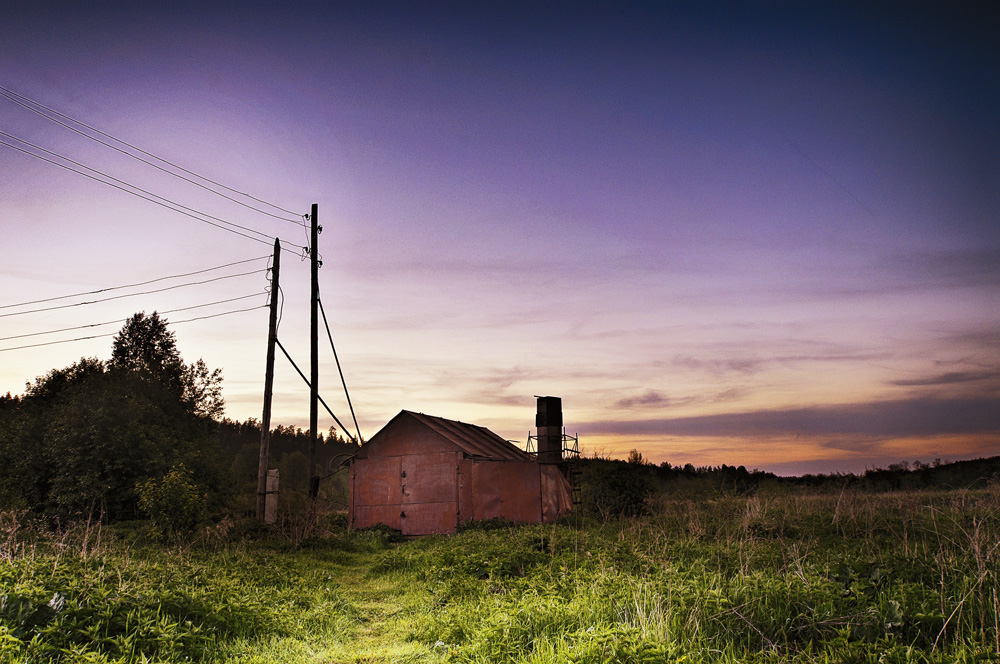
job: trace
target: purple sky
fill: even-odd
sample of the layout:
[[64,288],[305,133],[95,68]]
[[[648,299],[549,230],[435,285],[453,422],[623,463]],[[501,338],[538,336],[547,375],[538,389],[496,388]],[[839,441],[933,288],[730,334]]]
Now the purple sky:
[[[130,3],[13,3],[0,23],[0,86],[228,186],[302,214],[320,204],[321,291],[363,433],[368,437],[402,408],[482,424],[522,443],[533,423],[535,393],[562,396],[569,433],[579,433],[585,451],[622,456],[633,446],[655,462],[744,465],[786,473],[852,471],[903,460],[1000,455],[1000,81],[995,19],[975,4],[921,10],[902,3],[881,6],[723,3],[341,3],[300,8],[233,1],[138,9]],[[227,233],[0,144],[0,306],[139,282],[266,256],[270,245]],[[113,332],[134,311],[168,311],[245,295],[255,298],[165,315],[174,321],[265,304],[267,258],[163,285],[252,271],[246,276],[84,306],[9,316],[41,305],[0,308],[0,349]],[[195,209],[281,239],[296,252],[306,242],[302,228],[246,209],[121,155],[0,97],[0,130]],[[260,417],[267,311],[263,308],[175,326],[184,358],[223,368],[229,417]],[[85,356],[109,357],[111,338],[0,352],[0,392],[22,393],[26,381]],[[303,368],[308,364],[308,264],[287,252],[282,260],[282,341]],[[308,426],[307,388],[279,356],[275,422]],[[339,415],[349,418],[330,353],[322,361],[322,391]],[[32,337],[22,335],[110,321],[111,325]]]

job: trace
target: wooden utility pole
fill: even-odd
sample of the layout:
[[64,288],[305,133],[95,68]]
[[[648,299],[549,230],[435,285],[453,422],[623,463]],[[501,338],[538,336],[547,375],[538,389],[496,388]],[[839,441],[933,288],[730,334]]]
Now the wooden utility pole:
[[319,295],[318,272],[319,263],[318,240],[320,229],[318,222],[318,205],[314,203],[311,208],[311,298],[310,302],[311,316],[310,326],[311,344],[310,409],[310,432],[308,458],[309,490],[308,494],[310,499],[315,499],[318,494],[319,477],[316,472],[316,449],[318,433],[318,384],[319,380],[318,357],[318,307]]
[[265,518],[265,507],[267,495],[267,479],[269,459],[270,425],[273,388],[274,367],[279,289],[279,274],[281,250],[280,241],[276,238],[274,244],[274,251],[271,272],[271,280],[269,326],[265,379],[263,412],[261,426],[261,437],[258,473],[257,501],[256,512],[257,520],[263,522]]

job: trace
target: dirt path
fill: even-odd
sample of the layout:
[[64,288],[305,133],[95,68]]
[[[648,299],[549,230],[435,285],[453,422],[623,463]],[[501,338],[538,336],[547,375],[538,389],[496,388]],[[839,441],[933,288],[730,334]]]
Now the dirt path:
[[399,574],[370,576],[364,568],[352,567],[339,570],[339,586],[345,597],[358,612],[358,628],[340,643],[332,644],[319,661],[363,663],[367,664],[440,661],[442,653],[434,651],[433,647],[413,637],[414,632],[427,609],[428,596],[424,588],[411,579]]

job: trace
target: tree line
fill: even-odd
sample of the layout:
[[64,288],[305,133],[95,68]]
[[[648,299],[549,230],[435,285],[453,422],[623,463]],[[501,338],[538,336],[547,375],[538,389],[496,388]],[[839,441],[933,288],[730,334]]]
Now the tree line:
[[937,460],[927,463],[919,461],[894,463],[885,468],[871,468],[860,474],[848,473],[813,474],[791,477],[781,477],[769,472],[728,465],[696,467],[690,463],[682,466],[664,462],[658,465],[651,463],[637,450],[632,450],[625,461],[597,457],[574,460],[576,475],[581,486],[582,510],[595,516],[633,516],[646,513],[658,497],[701,500],[728,495],[752,495],[758,493],[781,494],[798,491],[821,492],[841,492],[847,489],[869,492],[980,489],[1000,482],[1000,456],[952,462]]
[[[196,491],[208,512],[252,511],[261,428],[255,420],[238,423],[223,418],[222,371],[209,368],[202,359],[186,364],[177,348],[175,335],[159,315],[140,312],[129,318],[113,340],[110,359],[82,358],[68,367],[52,370],[28,384],[23,395],[0,395],[0,509],[21,509],[53,521],[95,518],[115,521],[136,519],[147,515],[142,508],[142,487],[150,494],[166,478],[177,476]],[[289,471],[282,485],[294,491],[298,467],[303,466],[308,435],[300,430],[279,426],[272,432],[272,465]],[[335,454],[353,448],[331,431],[318,447],[318,460],[323,465]]]

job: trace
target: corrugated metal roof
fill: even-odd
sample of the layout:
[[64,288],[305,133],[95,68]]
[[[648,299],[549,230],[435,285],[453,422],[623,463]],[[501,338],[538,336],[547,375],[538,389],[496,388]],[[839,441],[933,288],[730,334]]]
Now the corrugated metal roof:
[[439,434],[472,456],[498,460],[525,460],[529,459],[528,455],[518,447],[489,430],[483,427],[466,423],[404,410],[403,412],[413,417]]

